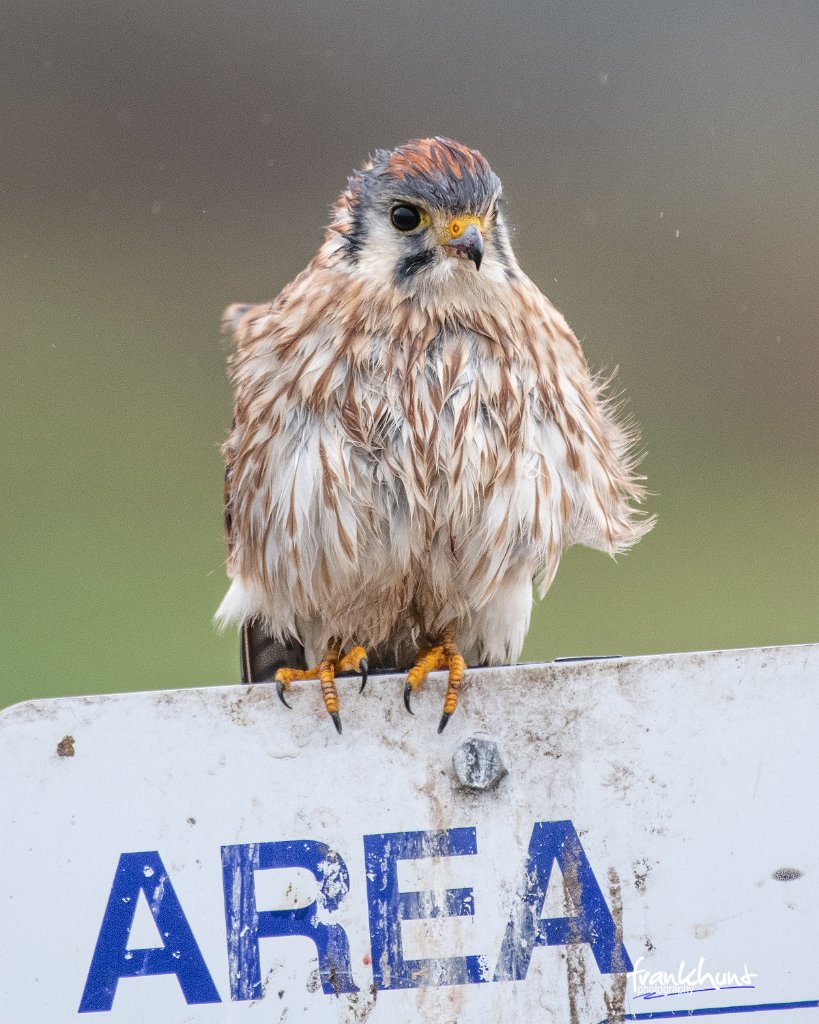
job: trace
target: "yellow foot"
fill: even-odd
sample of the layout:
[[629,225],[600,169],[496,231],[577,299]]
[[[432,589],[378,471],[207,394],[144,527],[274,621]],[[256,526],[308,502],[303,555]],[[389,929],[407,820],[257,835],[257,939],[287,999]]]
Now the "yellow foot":
[[338,711],[339,703],[334,677],[350,671],[361,674],[362,680],[359,693],[363,690],[368,678],[368,664],[366,652],[360,645],[354,647],[342,656],[340,640],[331,640],[323,657],[318,666],[304,670],[288,668],[280,668],[276,673],[275,677],[278,696],[287,708],[291,707],[285,697],[285,693],[295,680],[319,680],[326,710],[332,719],[339,734],[343,731]]
[[442,630],[439,644],[433,647],[420,650],[415,664],[408,674],[404,692],[404,701],[407,709],[412,715],[411,696],[420,686],[426,678],[429,672],[445,668],[449,670],[448,686],[445,697],[443,712],[438,728],[438,733],[442,732],[457,707],[459,692],[465,672],[465,661],[455,642],[453,624],[449,624]]

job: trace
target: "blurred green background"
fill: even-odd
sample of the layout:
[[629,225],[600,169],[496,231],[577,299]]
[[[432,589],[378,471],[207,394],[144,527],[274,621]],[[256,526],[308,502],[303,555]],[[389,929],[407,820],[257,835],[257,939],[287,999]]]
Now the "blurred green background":
[[503,179],[520,262],[571,321],[595,368],[618,366],[631,413],[642,426],[656,530],[619,563],[577,548],[568,553],[552,591],[537,609],[524,657],[659,651],[817,641],[817,498],[819,55],[819,6],[806,3],[623,2],[396,3],[120,2],[5,1],[0,42],[0,266],[2,366],[2,555],[0,704],[49,695],[236,682],[237,639],[216,636],[209,620],[224,591],[220,445],[232,415],[219,313],[231,301],[268,299],[311,258],[333,199],[367,152],[420,135],[448,134],[482,150]]

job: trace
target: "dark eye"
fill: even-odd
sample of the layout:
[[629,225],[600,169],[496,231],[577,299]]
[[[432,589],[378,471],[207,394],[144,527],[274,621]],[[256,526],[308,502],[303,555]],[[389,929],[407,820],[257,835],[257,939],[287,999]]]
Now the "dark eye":
[[391,221],[394,227],[401,231],[407,232],[413,230],[418,227],[421,222],[421,215],[419,210],[413,206],[405,205],[398,205],[391,210]]

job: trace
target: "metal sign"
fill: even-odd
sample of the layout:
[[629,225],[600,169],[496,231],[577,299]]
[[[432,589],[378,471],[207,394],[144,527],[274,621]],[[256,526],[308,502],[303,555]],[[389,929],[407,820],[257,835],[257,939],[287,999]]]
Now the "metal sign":
[[447,733],[436,735],[440,676],[431,676],[411,718],[403,711],[401,677],[375,677],[360,697],[357,680],[340,680],[345,732],[338,737],[322,708],[319,688],[306,682],[292,690],[293,712],[280,706],[272,686],[211,688],[28,702],[0,715],[0,791],[3,954],[0,958],[0,1019],[18,1024],[281,1022],[354,1022],[376,1024],[531,1022],[579,1024],[721,1015],[738,1022],[819,1020],[819,834],[812,796],[819,770],[819,645],[473,670]]

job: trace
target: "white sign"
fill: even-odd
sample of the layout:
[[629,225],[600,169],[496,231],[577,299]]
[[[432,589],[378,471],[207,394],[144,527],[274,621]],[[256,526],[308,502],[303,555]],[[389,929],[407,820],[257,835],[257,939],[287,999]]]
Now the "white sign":
[[819,763],[819,645],[473,670],[447,732],[436,734],[443,681],[433,674],[416,699],[413,718],[403,710],[401,677],[374,677],[359,697],[357,678],[339,681],[345,734],[337,736],[314,683],[293,686],[290,712],[277,701],[273,685],[185,690],[28,702],[0,715],[2,929],[0,1020],[14,1024],[214,1024],[220,1022],[443,1024],[590,1024],[718,1016],[743,1024],[819,1021],[819,827],[815,808]]

